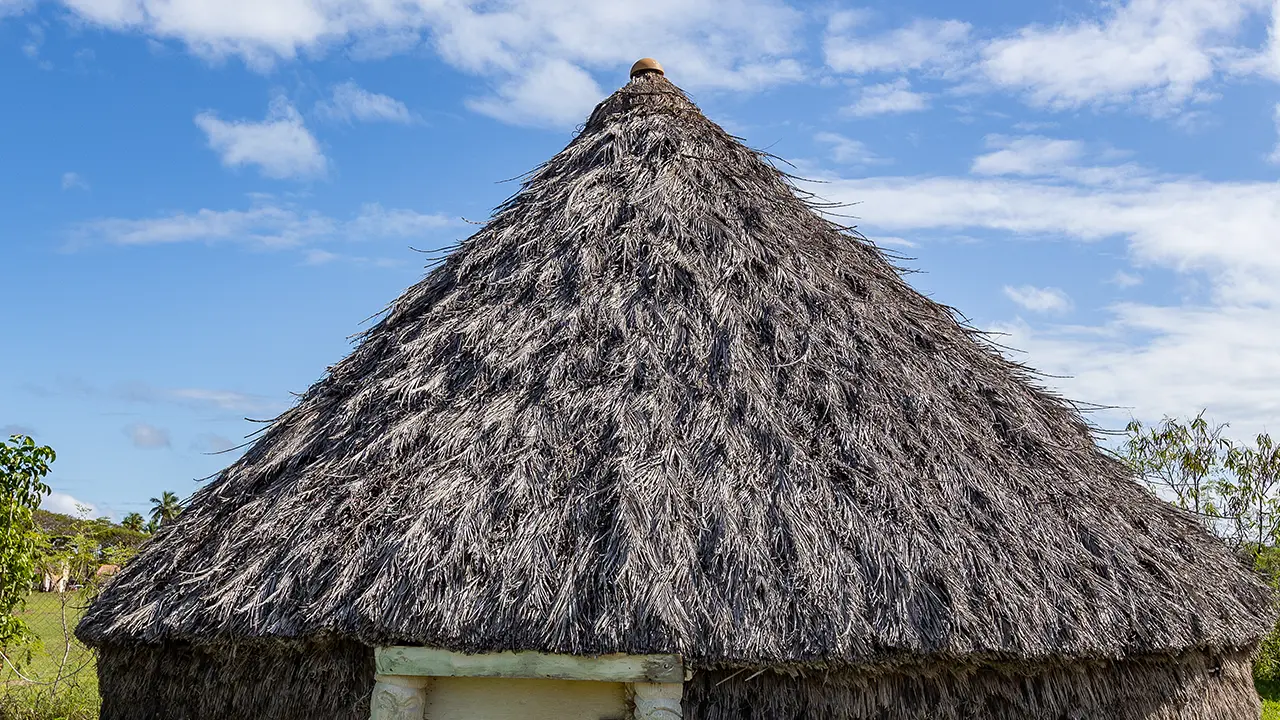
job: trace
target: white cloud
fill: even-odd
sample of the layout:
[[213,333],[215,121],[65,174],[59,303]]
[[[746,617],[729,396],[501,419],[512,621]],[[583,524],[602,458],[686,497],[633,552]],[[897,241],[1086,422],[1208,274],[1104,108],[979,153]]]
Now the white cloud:
[[1070,310],[1072,306],[1072,302],[1065,292],[1060,289],[1048,287],[1042,288],[1029,285],[1017,286],[1007,286],[1003,288],[1004,294],[1015,303],[1030,311],[1040,313],[1061,313]]
[[[582,108],[584,89],[590,87],[581,76],[607,70],[611,87],[626,82],[625,71],[635,59],[647,55],[659,58],[676,81],[691,89],[750,89],[800,79],[804,72],[793,56],[801,49],[798,37],[805,15],[779,0],[653,0],[641,3],[603,2],[596,0],[501,0],[489,3],[457,2],[388,2],[384,0],[281,0],[266,4],[242,1],[210,3],[205,0],[62,0],[83,20],[116,30],[141,32],[157,40],[176,39],[197,55],[212,59],[238,56],[253,67],[264,70],[304,54],[317,56],[340,46],[362,57],[410,50],[427,41],[448,64],[491,81],[495,93],[474,102],[475,109],[505,120],[531,124],[577,124],[583,117],[570,117],[566,108]],[[549,83],[537,73],[553,72],[552,81],[571,81],[569,98],[535,92]]]
[[184,404],[197,405],[208,405],[219,409],[243,412],[253,412],[274,409],[275,404],[262,397],[233,391],[198,388],[181,388],[155,392],[161,398]]
[[128,383],[106,390],[74,377],[64,377],[52,386],[31,386],[31,390],[41,395],[64,395],[93,398],[103,398],[111,402],[122,401],[133,403],[178,405],[205,411],[212,409],[241,412],[263,412],[284,409],[279,403],[264,397],[241,392],[206,388],[162,388],[140,382]]
[[1264,73],[1268,74],[1274,78],[1280,78],[1280,0],[1274,0],[1268,34],[1268,43],[1264,51]]
[[512,124],[556,127],[580,122],[601,99],[603,92],[592,77],[584,70],[564,60],[546,60],[535,68],[515,76],[499,85],[495,94],[487,97],[469,99],[466,104],[472,110]]
[[61,178],[61,186],[63,190],[78,189],[89,189],[88,183],[77,172],[65,172]]
[[323,115],[346,122],[358,121],[365,122],[389,122],[406,124],[413,120],[413,116],[404,103],[389,96],[371,92],[362,88],[353,81],[347,81],[334,86],[329,100],[318,105],[317,109]]
[[1143,283],[1143,279],[1141,276],[1123,271],[1117,271],[1112,277],[1110,282],[1122,288],[1128,288],[1137,286]]
[[[1278,139],[1276,144],[1268,159],[1270,163],[1280,164],[1280,139]],[[1277,103],[1274,109],[1273,114],[1277,135],[1280,135],[1280,103]]]
[[[1055,177],[1086,185],[1119,184],[1148,182],[1152,178],[1147,171],[1135,164],[1107,165],[1087,164],[1082,162],[1088,154],[1086,144],[1077,140],[1065,140],[1032,135],[1014,137],[999,135],[988,135],[985,139],[986,145],[992,152],[976,157],[971,166],[971,172],[978,175],[999,176]],[[1117,153],[1093,153],[1093,155],[1113,155]]]
[[865,165],[886,162],[874,153],[861,141],[851,139],[839,134],[830,132],[821,132],[815,135],[814,139],[819,142],[831,146],[831,156],[838,164]]
[[300,114],[286,99],[279,97],[271,102],[266,119],[261,122],[245,121],[224,121],[212,112],[202,112],[195,117],[195,123],[206,134],[210,148],[219,154],[224,165],[230,168],[256,164],[264,176],[277,179],[290,178],[308,178],[325,175],[328,163],[315,138],[306,127]]
[[162,428],[144,423],[136,423],[125,428],[125,432],[135,447],[142,449],[157,449],[170,447],[171,443],[168,431]]
[[1213,182],[1192,178],[1176,178],[1100,188],[1029,180],[940,177],[884,177],[832,181],[814,189],[835,201],[857,201],[862,220],[868,228],[896,232],[912,229],[950,229],[983,228],[1021,234],[1063,236],[1088,241],[1111,237],[1127,237],[1131,255],[1140,263],[1211,274],[1218,295],[1238,303],[1280,298],[1280,282],[1270,282],[1280,274],[1280,245],[1274,241],[1274,229],[1280,222],[1280,184],[1264,182]]
[[862,89],[857,101],[847,109],[847,113],[860,117],[888,114],[898,114],[923,110],[929,108],[928,95],[911,91],[909,82],[903,77],[893,82],[867,86]]
[[1280,377],[1280,340],[1272,333],[1259,332],[1259,328],[1280,327],[1280,311],[1275,307],[1119,304],[1113,307],[1110,319],[1098,326],[1031,326],[1025,323],[1000,324],[990,329],[1008,334],[1000,343],[1025,351],[1024,359],[1040,371],[1065,378],[1054,382],[1076,399],[1118,408],[1103,415],[1114,429],[1120,427],[1130,415],[1150,422],[1166,415],[1189,417],[1204,409],[1217,421],[1230,422],[1235,435],[1242,438],[1267,429],[1276,431],[1280,414],[1280,395],[1275,378]]
[[1104,186],[1077,185],[1059,178],[889,177],[858,179],[825,178],[828,182],[811,188],[831,201],[859,203],[860,224],[869,235],[930,231],[1008,233],[1023,237],[1091,241],[1116,237],[1127,243],[1129,257],[1138,267],[1165,269],[1204,288],[1170,304],[1113,301],[1100,322],[1084,325],[1021,322],[988,328],[1011,333],[1000,344],[1027,351],[1021,359],[1037,369],[1066,378],[1047,380],[1074,399],[1124,408],[1104,417],[1121,425],[1130,411],[1142,419],[1158,419],[1163,414],[1192,414],[1202,408],[1242,432],[1254,432],[1270,422],[1274,430],[1280,403],[1280,334],[1259,329],[1280,327],[1280,247],[1273,228],[1280,226],[1280,182],[1213,182],[1194,177],[1165,177],[1151,174],[1128,183]]
[[79,225],[74,232],[79,239],[100,239],[116,245],[149,245],[190,242],[232,241],[267,247],[294,247],[317,238],[329,237],[337,232],[338,224],[333,219],[314,212],[304,213],[278,205],[259,205],[247,210],[218,210],[202,209],[192,213],[179,212],[157,218],[137,219],[112,218],[100,219]]
[[990,135],[987,139],[988,146],[999,147],[993,152],[978,157],[972,162],[971,172],[982,175],[1015,175],[1038,176],[1057,174],[1062,168],[1075,164],[1083,155],[1083,143],[1079,141],[1054,139],[1037,136],[1010,138]]
[[1060,110],[1090,105],[1138,102],[1157,113],[1205,96],[1201,86],[1241,54],[1231,43],[1246,18],[1263,7],[1264,0],[1131,0],[1113,5],[1108,17],[1052,27],[1028,26],[1011,36],[993,41],[983,49],[982,69],[989,80],[1000,86],[1025,91],[1032,104]]
[[39,58],[41,47],[44,41],[44,31],[42,27],[35,24],[28,25],[28,36],[21,49],[24,55],[29,58],[34,60]]
[[82,501],[66,493],[53,491],[41,501],[40,508],[49,512],[64,514],[75,517],[88,518],[92,517],[98,513],[98,509],[93,504]]
[[320,242],[418,238],[453,225],[454,221],[441,213],[426,214],[406,209],[387,209],[376,203],[366,203],[350,220],[340,220],[315,211],[303,211],[268,198],[259,198],[248,210],[223,210],[201,209],[192,213],[178,212],[153,218],[103,218],[79,224],[72,229],[73,246],[96,242],[120,245],[155,245],[194,242],[231,242],[266,248],[298,248]]
[[438,51],[446,61],[466,71],[503,77],[525,77],[558,61],[583,69],[608,69],[616,74],[618,86],[625,81],[625,71],[638,57],[651,56],[662,61],[669,75],[688,88],[746,89],[800,78],[799,67],[789,55],[800,49],[796,35],[804,19],[801,13],[775,0],[655,0],[643,3],[599,2],[595,0],[509,0],[485,5],[451,6],[433,19],[433,36]]
[[441,213],[426,214],[404,209],[385,209],[378,203],[367,203],[362,206],[358,215],[343,227],[343,233],[354,239],[395,238],[407,238],[420,237],[455,224],[453,219]]
[[209,433],[198,435],[192,442],[192,449],[205,453],[220,453],[225,452],[234,448],[240,444],[233,440],[220,435]]
[[335,253],[320,249],[310,249],[305,254],[305,263],[309,265],[324,265],[340,258],[341,256]]
[[894,246],[906,248],[914,248],[918,246],[916,242],[905,239],[900,237],[883,235],[874,235],[868,237],[878,246]]
[[970,39],[971,28],[967,23],[951,20],[916,19],[909,26],[874,36],[864,36],[852,32],[862,25],[863,14],[843,12],[833,16],[823,43],[827,65],[836,71],[854,73],[887,72],[901,72],[931,68],[949,69],[960,65]]

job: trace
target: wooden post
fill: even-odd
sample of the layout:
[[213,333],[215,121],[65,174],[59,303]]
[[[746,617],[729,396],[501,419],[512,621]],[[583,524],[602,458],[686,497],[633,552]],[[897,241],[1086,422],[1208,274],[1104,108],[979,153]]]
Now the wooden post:
[[426,690],[431,678],[384,675],[376,675],[374,688],[371,699],[371,720],[423,720],[426,702]]
[[638,682],[632,684],[635,713],[634,720],[679,720],[683,717],[681,707],[682,683],[650,683]]

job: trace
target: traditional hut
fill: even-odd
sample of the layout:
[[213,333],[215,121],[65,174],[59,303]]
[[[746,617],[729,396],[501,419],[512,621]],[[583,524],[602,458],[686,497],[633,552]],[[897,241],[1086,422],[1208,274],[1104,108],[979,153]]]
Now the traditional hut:
[[1190,516],[1155,499],[1099,447],[1081,415],[941,307],[912,289],[873,243],[825,218],[782,172],[712,122],[652,62],[640,62],[627,85],[601,103],[569,146],[534,172],[487,224],[401,297],[359,343],[127,565],[87,612],[76,633],[98,651],[103,720],[453,718],[767,720],[1254,720],[1259,714],[1248,657],[1274,616],[1268,591]]

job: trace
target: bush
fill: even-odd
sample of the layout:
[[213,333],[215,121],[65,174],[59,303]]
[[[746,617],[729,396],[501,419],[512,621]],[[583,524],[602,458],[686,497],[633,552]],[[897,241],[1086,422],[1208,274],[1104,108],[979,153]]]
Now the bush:
[[[1254,676],[1258,684],[1274,686],[1280,691],[1280,625],[1277,625],[1263,640],[1254,658]],[[1280,549],[1274,547],[1254,548],[1254,568],[1275,588],[1280,588]]]
[[1255,680],[1261,683],[1271,683],[1280,684],[1280,626],[1278,626],[1263,640],[1255,656],[1253,669]]

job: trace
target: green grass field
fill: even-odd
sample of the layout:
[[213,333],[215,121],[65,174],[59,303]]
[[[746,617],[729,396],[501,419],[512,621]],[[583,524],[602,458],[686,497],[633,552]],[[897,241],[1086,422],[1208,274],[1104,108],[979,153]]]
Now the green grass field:
[[79,592],[63,596],[53,593],[33,593],[18,616],[32,632],[34,639],[25,649],[14,653],[0,671],[0,717],[15,720],[92,720],[97,717],[98,698],[96,669],[93,654],[70,635],[81,615],[88,598]]

